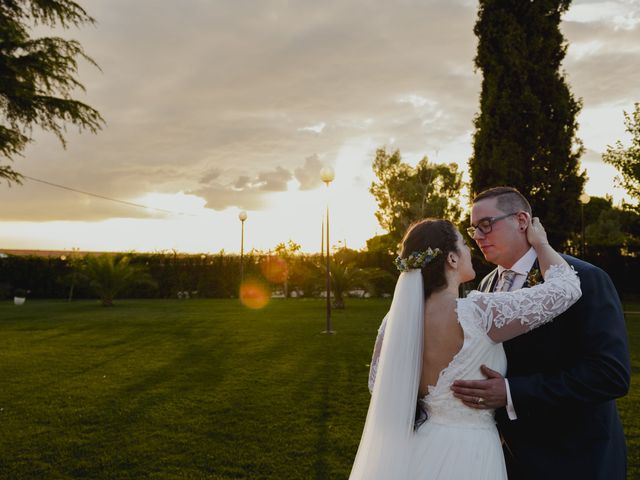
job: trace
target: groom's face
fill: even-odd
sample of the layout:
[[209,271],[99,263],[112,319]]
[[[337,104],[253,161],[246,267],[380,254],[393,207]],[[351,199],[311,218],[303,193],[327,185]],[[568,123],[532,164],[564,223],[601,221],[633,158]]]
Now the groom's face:
[[[512,215],[493,222],[489,233],[483,233],[480,229],[476,229],[473,238],[482,252],[486,260],[494,264],[509,268],[517,261],[520,255],[518,247],[523,241],[517,215]],[[473,204],[471,214],[471,225],[477,225],[481,222],[504,216],[513,212],[504,212],[497,207],[497,200],[495,197],[481,200]]]

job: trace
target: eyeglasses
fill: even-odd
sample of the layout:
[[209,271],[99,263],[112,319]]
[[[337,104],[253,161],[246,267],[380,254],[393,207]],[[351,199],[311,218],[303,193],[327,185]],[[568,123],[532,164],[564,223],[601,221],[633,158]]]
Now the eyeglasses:
[[505,215],[494,217],[487,217],[480,220],[477,225],[472,225],[466,229],[469,236],[473,238],[477,230],[478,230],[485,235],[490,233],[494,224],[499,221],[514,215],[516,215],[520,212],[513,212]]

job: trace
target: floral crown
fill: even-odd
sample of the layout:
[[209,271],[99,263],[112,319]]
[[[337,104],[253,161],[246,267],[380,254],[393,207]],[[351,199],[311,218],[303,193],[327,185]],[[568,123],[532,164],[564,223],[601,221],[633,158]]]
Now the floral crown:
[[412,269],[422,269],[443,252],[438,248],[433,249],[429,247],[425,250],[420,252],[414,251],[408,257],[404,258],[400,256],[397,257],[394,262],[398,270],[402,272],[406,272]]

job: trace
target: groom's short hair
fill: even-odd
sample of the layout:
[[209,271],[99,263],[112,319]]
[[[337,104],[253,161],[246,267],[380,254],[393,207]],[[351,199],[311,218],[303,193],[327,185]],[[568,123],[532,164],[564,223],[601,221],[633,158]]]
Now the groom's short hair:
[[496,198],[496,207],[506,213],[521,211],[525,211],[531,215],[532,213],[531,205],[528,201],[516,188],[507,186],[499,186],[491,188],[480,193],[472,200],[474,204],[482,200],[493,198]]

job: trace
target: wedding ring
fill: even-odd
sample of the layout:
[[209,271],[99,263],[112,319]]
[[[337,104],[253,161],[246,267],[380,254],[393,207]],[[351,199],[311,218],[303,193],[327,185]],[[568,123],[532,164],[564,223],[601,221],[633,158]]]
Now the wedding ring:
[[476,403],[478,404],[482,404],[484,403],[484,399],[480,397],[477,397],[477,399]]

